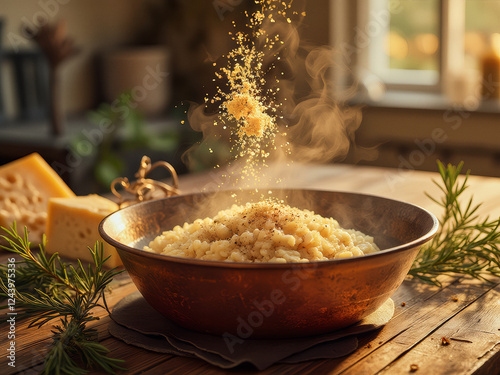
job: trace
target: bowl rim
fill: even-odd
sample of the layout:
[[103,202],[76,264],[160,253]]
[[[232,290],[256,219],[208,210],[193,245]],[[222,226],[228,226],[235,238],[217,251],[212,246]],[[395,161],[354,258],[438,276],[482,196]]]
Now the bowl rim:
[[432,219],[433,224],[429,231],[422,236],[412,241],[361,256],[355,256],[348,258],[311,261],[307,262],[287,263],[253,262],[240,262],[208,260],[178,257],[150,252],[124,244],[116,240],[106,233],[104,227],[107,221],[121,210],[126,210],[138,205],[146,205],[154,202],[174,199],[180,197],[217,194],[223,192],[233,192],[236,190],[222,190],[211,192],[204,192],[190,193],[137,203],[114,212],[103,218],[99,224],[98,229],[99,233],[104,241],[116,248],[118,253],[122,251],[128,252],[137,255],[159,260],[204,267],[247,269],[269,269],[273,268],[280,269],[298,268],[302,269],[307,268],[315,268],[332,264],[342,264],[354,262],[367,261],[373,257],[384,257],[394,253],[399,253],[424,244],[434,237],[439,228],[439,222],[436,216],[428,210],[418,205],[400,200],[371,194],[351,192],[338,190],[327,190],[303,188],[284,188],[272,190],[280,190],[310,192],[321,193],[336,193],[344,195],[351,195],[361,196],[395,202],[421,210]]

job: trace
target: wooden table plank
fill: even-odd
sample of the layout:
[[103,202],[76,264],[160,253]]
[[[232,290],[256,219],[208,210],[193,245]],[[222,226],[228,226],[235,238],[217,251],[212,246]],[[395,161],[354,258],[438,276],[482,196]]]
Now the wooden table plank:
[[[397,295],[394,296],[396,305],[399,309],[391,321],[381,329],[377,337],[372,339],[368,348],[364,347],[347,357],[339,360],[335,367],[336,373],[349,374],[376,374],[388,367],[443,324],[490,290],[492,286],[487,286],[483,284],[475,284],[466,287],[466,292],[462,283],[457,282],[439,290],[435,293],[430,294],[427,298],[419,298],[414,301],[405,301],[405,307],[400,306],[401,301],[397,299]],[[322,368],[327,369],[330,364],[326,360]],[[458,300],[454,301],[456,296]]]
[[[118,372],[122,374],[201,374],[214,375],[229,374],[234,375],[247,374],[391,374],[408,373],[410,364],[417,363],[420,367],[419,373],[443,374],[448,367],[456,374],[495,374],[500,366],[500,286],[453,278],[445,278],[442,288],[426,285],[418,281],[406,280],[393,296],[397,309],[392,320],[380,330],[360,336],[358,349],[351,355],[340,359],[310,361],[298,364],[277,364],[259,373],[249,366],[242,366],[232,370],[219,369],[201,360],[154,353],[128,345],[111,337],[107,331],[109,319],[103,309],[95,312],[102,319],[91,324],[99,331],[99,340],[111,350],[110,356],[125,359],[128,370]],[[439,189],[432,183],[432,179],[440,179],[436,173],[409,171],[372,167],[354,167],[345,165],[327,166],[305,166],[296,164],[291,170],[282,171],[283,181],[280,186],[348,191],[378,195],[410,202],[426,208],[439,215],[441,208],[426,197],[425,191],[435,195]],[[19,365],[14,373],[38,373],[41,368],[46,346],[50,341],[50,326],[39,329],[27,329],[25,323],[20,323],[17,327],[21,332],[18,343],[17,361]],[[473,196],[476,203],[484,202],[480,213],[500,217],[500,179],[471,176],[468,197]],[[209,190],[218,189],[224,178],[213,171],[207,174],[181,176],[181,188],[185,192],[196,192],[205,187]],[[106,297],[111,308],[123,297],[137,289],[125,274],[115,278],[112,293]],[[465,339],[473,342],[451,340],[450,346],[440,346],[440,340],[443,336],[455,339]],[[0,372],[6,369],[6,357],[0,357]],[[5,263],[8,255],[0,252],[0,261]],[[0,346],[1,351],[6,345],[2,342]],[[461,361],[453,363],[458,356]],[[233,187],[225,183],[224,188]]]
[[[497,350],[495,355],[487,356],[495,350],[500,344],[500,286],[496,286],[490,293],[485,293],[473,303],[469,305],[429,335],[401,358],[380,374],[400,374],[408,370],[411,364],[417,364],[421,373],[450,373],[450,374],[471,372],[488,374],[481,367],[486,361],[490,361],[490,368],[496,368],[498,374],[500,370],[500,354]],[[450,341],[448,345],[443,345],[443,337]]]
[[[0,369],[6,369],[5,374],[12,374],[17,372],[29,370],[39,372],[52,342],[51,336],[52,324],[47,324],[39,328],[27,328],[29,321],[23,320],[16,323],[16,345],[17,349],[16,358],[16,368],[14,369],[7,366],[8,359],[4,356],[0,357]],[[127,275],[125,281],[123,277],[113,281],[113,284],[120,285],[107,292],[106,299],[110,309],[125,296],[138,290]],[[92,322],[88,326],[97,330],[99,341],[102,341],[110,337],[107,327],[110,318],[106,310],[101,308],[95,308],[93,311],[94,316],[100,319]],[[54,321],[53,324],[58,324],[58,321]]]
[[[125,363],[121,366],[127,369],[125,371],[119,370],[116,374],[136,374],[143,373],[159,366],[166,361],[169,361],[177,357],[167,354],[160,354],[127,344],[119,340],[110,337],[107,339],[100,342],[110,350],[109,356],[113,358],[119,358],[125,360]],[[93,371],[92,374],[107,374],[103,371]]]

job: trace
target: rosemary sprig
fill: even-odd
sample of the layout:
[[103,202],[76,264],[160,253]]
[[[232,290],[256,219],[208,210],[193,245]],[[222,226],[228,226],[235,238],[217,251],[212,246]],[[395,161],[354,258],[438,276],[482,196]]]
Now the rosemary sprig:
[[[85,368],[98,367],[110,373],[123,368],[119,365],[124,361],[107,357],[109,350],[96,341],[98,331],[86,325],[100,317],[94,316],[92,310],[97,307],[108,309],[105,298],[105,289],[116,275],[122,272],[115,269],[105,271],[103,267],[108,258],[104,258],[102,243],[96,243],[94,249],[89,247],[94,262],[86,267],[79,261],[76,266],[63,263],[58,254],[48,256],[45,250],[45,237],[36,254],[31,250],[26,227],[22,238],[18,233],[14,222],[10,229],[0,228],[7,234],[1,236],[9,245],[0,247],[17,255],[22,259],[16,262],[15,294],[16,308],[20,310],[15,319],[31,319],[28,327],[35,327],[39,328],[55,319],[59,319],[59,324],[54,326],[51,348],[45,358],[43,374],[83,374],[88,372],[77,364],[73,358],[78,357]],[[12,297],[7,287],[7,265],[0,265],[0,297]]]
[[423,246],[410,270],[409,275],[428,283],[440,286],[441,282],[437,279],[441,275],[468,275],[476,279],[488,281],[488,276],[500,277],[500,218],[492,221],[487,217],[481,220],[477,214],[480,204],[474,204],[472,197],[464,204],[460,204],[460,198],[468,186],[467,182],[470,171],[466,172],[462,182],[458,179],[463,167],[463,161],[457,167],[449,164],[445,167],[439,160],[438,165],[442,183],[434,182],[444,194],[440,200],[427,195],[431,199],[445,209],[440,222],[440,228],[434,238],[427,244]]

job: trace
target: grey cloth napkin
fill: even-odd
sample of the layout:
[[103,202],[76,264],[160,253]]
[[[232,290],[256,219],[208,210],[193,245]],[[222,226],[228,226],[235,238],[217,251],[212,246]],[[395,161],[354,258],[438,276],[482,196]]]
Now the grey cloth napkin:
[[258,370],[262,370],[278,362],[291,363],[323,358],[336,358],[350,354],[358,347],[358,341],[356,335],[378,329],[389,321],[394,313],[394,303],[390,298],[376,311],[361,321],[344,329],[321,335],[291,339],[249,339],[228,345],[223,337],[196,332],[181,327],[173,323],[155,310],[147,303],[138,291],[121,300],[114,308],[111,315],[112,319],[108,329],[111,335],[129,344],[153,351],[189,357],[197,357],[221,368],[232,368],[244,363],[249,363],[255,366]]

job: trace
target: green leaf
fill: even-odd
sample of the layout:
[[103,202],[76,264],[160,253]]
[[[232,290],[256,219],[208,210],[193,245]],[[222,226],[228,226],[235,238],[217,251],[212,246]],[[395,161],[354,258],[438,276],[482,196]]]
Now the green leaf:
[[171,152],[175,151],[177,149],[179,142],[178,136],[173,135],[169,136],[168,135],[161,137],[152,137],[148,139],[147,146],[151,149],[156,151]]
[[[90,368],[99,368],[109,373],[114,373],[124,361],[108,357],[108,350],[96,341],[96,330],[85,327],[87,323],[99,319],[91,313],[96,306],[104,306],[108,311],[105,299],[105,289],[116,275],[122,272],[115,269],[104,270],[103,266],[108,258],[103,258],[103,250],[102,243],[96,243],[94,247],[89,249],[95,262],[86,269],[79,260],[76,268],[63,262],[56,253],[48,257],[45,251],[45,240],[40,246],[38,254],[31,252],[26,227],[23,238],[17,234],[15,222],[10,229],[1,228],[6,234],[2,236],[9,244],[4,249],[20,256],[22,260],[16,263],[16,308],[19,312],[16,318],[29,320],[29,327],[40,327],[59,318],[59,325],[54,326],[52,345],[45,359],[43,374],[86,374]],[[7,267],[3,266],[0,269],[0,290],[4,296],[7,292]],[[82,368],[77,364],[76,357],[80,358],[87,368]]]
[[430,199],[443,207],[444,213],[440,220],[440,227],[436,235],[429,243],[422,247],[408,275],[430,284],[441,285],[438,279],[440,275],[450,275],[454,276],[467,275],[480,280],[487,280],[487,276],[500,277],[500,218],[496,220],[480,219],[477,214],[480,204],[475,204],[472,199],[467,200],[465,204],[461,203],[461,197],[468,187],[467,183],[470,170],[462,176],[463,182],[460,182],[460,174],[463,168],[463,161],[457,167],[450,164],[446,166],[438,160],[438,168],[442,181],[436,183],[444,195],[441,199],[427,195]]
[[113,155],[108,155],[102,158],[98,164],[95,167],[94,173],[95,173],[96,180],[104,186],[110,186],[113,180],[123,175],[124,169],[124,164],[122,160],[117,157]]

